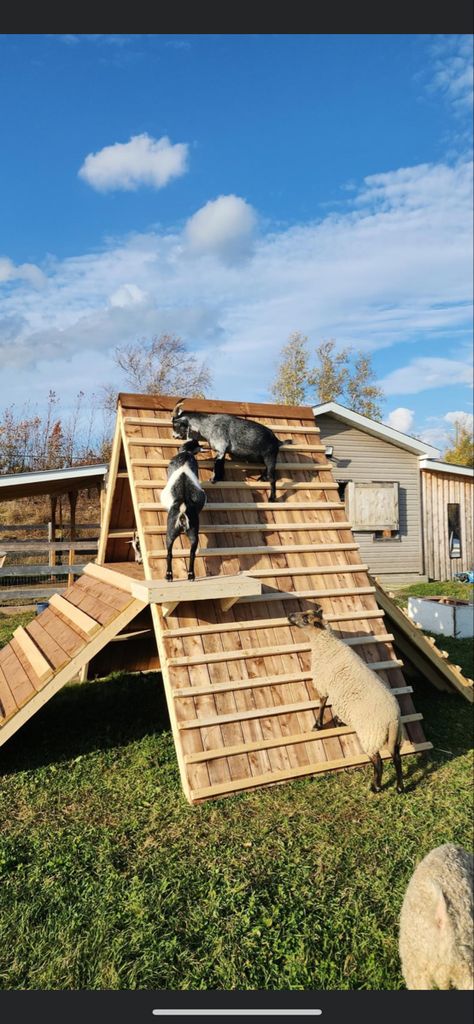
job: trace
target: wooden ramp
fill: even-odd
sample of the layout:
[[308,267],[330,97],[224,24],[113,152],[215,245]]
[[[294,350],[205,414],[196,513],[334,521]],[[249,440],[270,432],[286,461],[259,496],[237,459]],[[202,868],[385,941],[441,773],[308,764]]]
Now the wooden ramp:
[[128,591],[98,580],[85,574],[61,596],[57,594],[50,599],[49,607],[24,628],[19,626],[10,642],[0,650],[0,746],[9,738],[63,686],[72,679],[93,656],[145,608],[144,602],[136,598]]
[[[196,411],[229,412],[268,423],[280,437],[294,441],[280,452],[276,505],[268,502],[269,485],[257,480],[263,466],[226,461],[226,482],[211,485],[212,459],[203,457],[199,467],[209,500],[201,516],[200,547],[195,565],[201,593],[187,590],[179,601],[164,598],[166,512],[159,503],[168,463],[180,444],[172,436],[170,414],[175,398],[121,394],[119,398],[116,430],[98,559],[104,581],[145,579],[145,588],[134,592],[148,595],[158,649],[155,667],[161,666],[184,793],[192,803],[295,778],[367,763],[356,736],[346,727],[334,727],[329,707],[323,732],[312,731],[319,702],[309,669],[309,650],[300,631],[288,625],[287,613],[321,603],[327,620],[398,695],[405,725],[404,755],[432,747],[426,741],[407,686],[376,600],[374,587],[361,560],[310,408],[188,400],[188,408]],[[225,595],[226,579],[244,573],[260,583],[260,592]],[[181,539],[175,543],[175,579],[186,579],[188,541]],[[143,557],[143,567],[136,565],[130,541],[137,528]],[[210,588],[206,599],[204,577],[220,577],[218,597]],[[118,645],[126,664],[125,644]]]
[[459,693],[470,702],[474,702],[474,681],[464,676],[461,667],[450,662],[448,653],[438,648],[434,639],[424,635],[420,627],[412,621],[404,611],[395,604],[392,594],[386,592],[378,580],[374,579],[375,593],[378,604],[384,610],[394,637],[397,649],[422,675],[438,689]]

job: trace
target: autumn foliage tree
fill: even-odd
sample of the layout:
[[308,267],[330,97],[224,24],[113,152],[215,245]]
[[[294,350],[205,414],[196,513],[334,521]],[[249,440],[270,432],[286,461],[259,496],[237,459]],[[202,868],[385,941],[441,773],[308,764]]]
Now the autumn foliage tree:
[[380,420],[382,415],[380,404],[384,392],[376,385],[370,356],[347,347],[337,351],[336,342],[332,339],[320,343],[315,350],[315,359],[312,364],[307,337],[295,331],[281,351],[277,374],[272,387],[272,393],[283,404],[302,404],[309,400],[313,404],[320,404],[331,401],[337,401],[353,410],[376,420]]
[[[122,373],[125,385],[133,392],[151,394],[166,394],[184,396],[203,397],[207,394],[212,382],[211,373],[205,362],[188,351],[183,340],[174,334],[163,333],[148,342],[144,341],[133,343],[117,348],[114,356],[116,364]],[[116,389],[108,385],[104,390],[106,406],[115,408],[116,400]]]
[[460,416],[454,422],[454,430],[447,448],[444,453],[443,458],[446,462],[463,466],[474,468],[474,440],[472,424],[470,417],[464,416]]
[[84,392],[79,392],[72,408],[66,414],[61,408],[61,403],[54,391],[50,391],[45,407],[41,412],[27,404],[19,409],[13,404],[0,412],[0,473],[12,473],[36,470],[58,469],[68,466],[92,463],[102,461],[109,428],[98,423],[97,401],[93,395],[86,403]]

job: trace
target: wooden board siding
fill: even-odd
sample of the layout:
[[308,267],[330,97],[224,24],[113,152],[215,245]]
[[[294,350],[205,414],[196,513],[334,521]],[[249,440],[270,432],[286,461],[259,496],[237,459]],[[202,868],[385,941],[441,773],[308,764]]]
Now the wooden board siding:
[[[473,528],[474,504],[474,479],[469,477],[422,469],[421,473],[424,544],[425,558],[425,571],[432,580],[450,580],[456,572],[465,571],[472,568],[474,561]],[[449,553],[448,522],[447,503],[455,503],[460,505],[461,528],[461,558],[451,559]]]
[[[210,501],[202,514],[196,576],[262,573],[263,595],[245,597],[225,612],[216,600],[180,603],[165,620],[160,605],[152,603],[151,610],[182,782],[188,801],[195,802],[289,779],[367,762],[354,733],[346,728],[332,728],[330,708],[326,713],[327,732],[313,732],[318,696],[309,672],[309,652],[300,631],[287,624],[288,611],[307,608],[317,599],[340,637],[358,641],[357,651],[364,660],[376,666],[381,679],[396,690],[406,725],[405,754],[428,747],[364,567],[343,509],[335,507],[334,480],[310,408],[191,401],[196,411],[231,412],[269,424],[281,438],[292,437],[295,444],[281,452],[278,465],[277,504],[268,503],[268,485],[257,480],[261,469],[227,461],[225,486],[212,486],[209,459],[203,461],[201,473]],[[143,554],[145,577],[163,579],[166,512],[158,502],[166,478],[166,465],[180,444],[173,439],[169,413],[176,399],[148,396],[121,395],[118,410],[120,462],[129,474],[131,499]],[[112,504],[103,529],[113,531],[101,539],[102,562],[113,568],[117,532],[131,523],[130,510],[125,503],[126,523],[116,509],[111,479],[107,500]],[[175,541],[174,576],[185,580],[189,547],[186,537]],[[216,531],[215,526],[232,526],[228,532]]]
[[367,562],[371,573],[389,581],[391,577],[412,576],[414,580],[424,573],[421,522],[421,491],[419,461],[417,456],[389,442],[343,423],[330,414],[324,414],[316,418],[323,441],[334,448],[333,472],[335,479],[366,483],[381,481],[395,481],[399,483],[399,494],[400,540],[374,541],[373,532],[354,531],[354,538],[358,543],[362,561]]

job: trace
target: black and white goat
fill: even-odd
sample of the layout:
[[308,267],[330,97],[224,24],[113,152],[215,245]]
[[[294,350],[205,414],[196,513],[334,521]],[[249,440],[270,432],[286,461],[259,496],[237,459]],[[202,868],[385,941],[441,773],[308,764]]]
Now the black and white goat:
[[199,515],[206,502],[206,495],[199,481],[199,470],[195,455],[202,450],[197,440],[193,439],[186,442],[169,464],[167,470],[168,481],[160,496],[160,502],[168,511],[166,543],[167,541],[167,555],[166,580],[173,580],[172,561],[172,548],[177,537],[184,533],[191,542],[188,575],[188,580],[194,580],[194,564],[199,532]]
[[171,414],[172,418],[173,436],[184,440],[193,438],[205,440],[216,453],[212,483],[218,483],[224,479],[224,464],[226,452],[234,459],[264,463],[266,468],[258,479],[268,481],[271,485],[269,501],[276,502],[276,465],[277,457],[281,447],[292,442],[279,440],[271,429],[259,423],[230,414],[214,414],[183,412],[182,405],[183,400],[179,400]]

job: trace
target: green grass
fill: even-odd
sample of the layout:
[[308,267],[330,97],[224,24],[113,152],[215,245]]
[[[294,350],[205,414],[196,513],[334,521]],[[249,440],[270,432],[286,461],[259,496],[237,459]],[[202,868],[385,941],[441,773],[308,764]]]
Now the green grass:
[[449,840],[471,848],[471,707],[461,697],[440,694],[428,685],[417,687],[414,704],[425,716],[426,734],[435,746],[429,756],[404,759],[407,793],[397,797],[391,766],[384,771],[385,787],[379,797],[369,794],[370,770],[348,770],[190,807],[183,798],[159,675],[148,674],[68,686],[0,750],[0,986],[4,989],[403,989],[397,949],[398,917],[405,887],[416,862],[432,847]]
[[446,596],[455,598],[466,601],[473,601],[474,585],[452,581],[438,582],[434,582],[412,584],[408,586],[399,588],[394,593],[394,599],[396,604],[400,607],[406,607],[409,596],[425,597],[430,596]]

